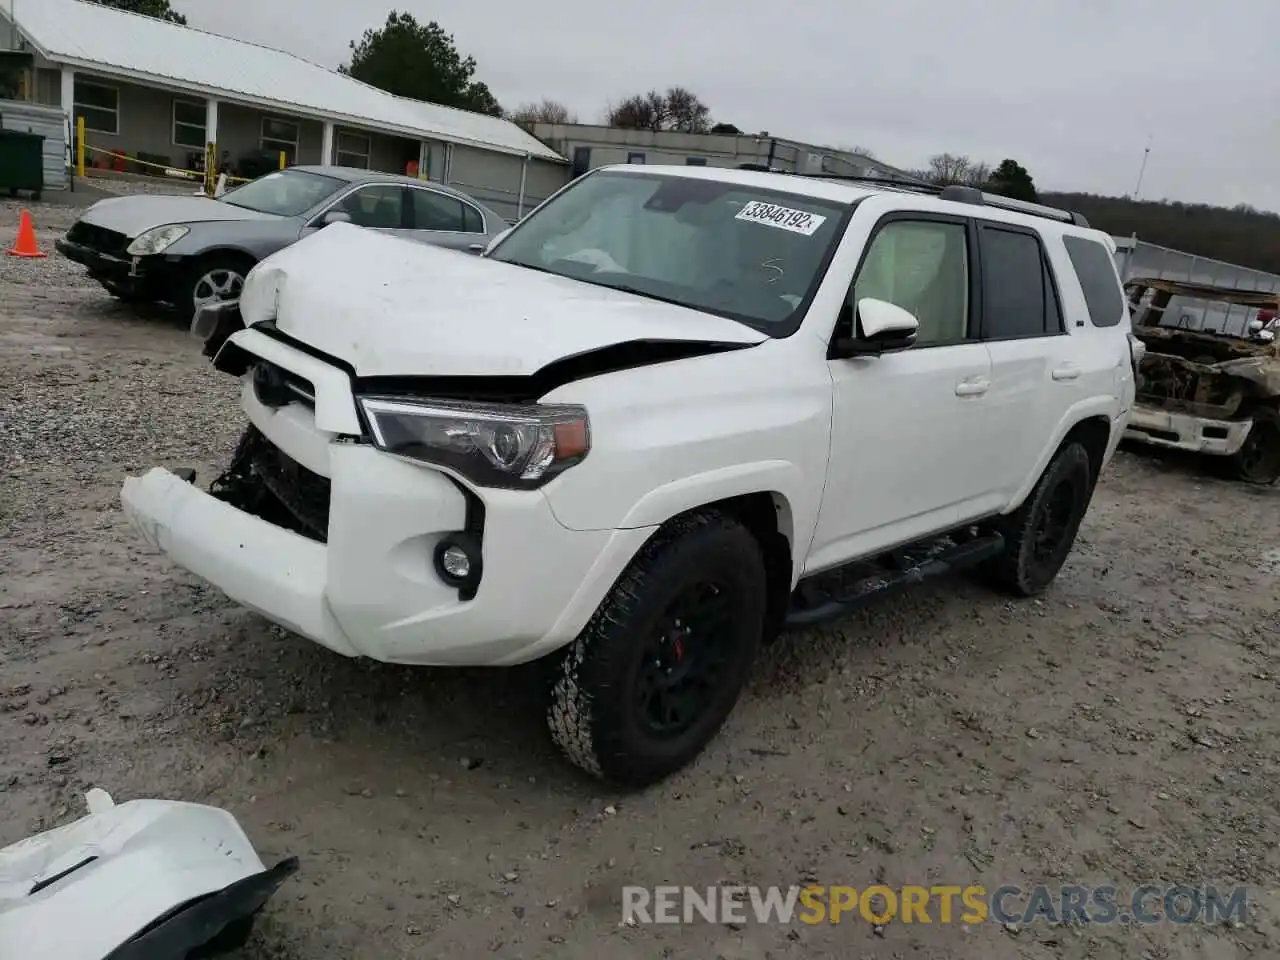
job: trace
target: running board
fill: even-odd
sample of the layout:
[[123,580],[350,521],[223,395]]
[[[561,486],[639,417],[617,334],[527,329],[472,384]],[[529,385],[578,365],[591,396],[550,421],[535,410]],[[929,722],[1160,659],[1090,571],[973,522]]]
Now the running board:
[[[928,579],[972,566],[998,555],[1004,550],[1004,539],[999,533],[988,533],[957,542],[945,539],[923,547],[910,548],[892,553],[890,563],[854,579],[846,579],[843,569],[824,573],[801,582],[793,596],[792,606],[785,620],[785,627],[805,627],[844,616],[883,597],[904,591]],[[823,589],[823,582],[832,582],[834,589]],[[850,566],[865,568],[865,563]]]

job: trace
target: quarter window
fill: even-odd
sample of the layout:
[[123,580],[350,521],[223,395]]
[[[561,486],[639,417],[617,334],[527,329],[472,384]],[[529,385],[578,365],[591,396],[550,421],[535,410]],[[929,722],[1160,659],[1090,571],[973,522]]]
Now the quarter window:
[[1003,339],[1042,336],[1048,331],[1047,299],[1050,295],[1039,239],[1033,234],[983,225],[979,232],[982,261],[982,311],[984,336],[988,339]]
[[178,146],[203,150],[206,146],[206,108],[204,104],[175,98],[173,102],[173,143]]
[[74,84],[74,114],[77,119],[83,116],[86,130],[114,135],[119,134],[119,90],[113,87],[77,79]]
[[1097,327],[1107,327],[1119,325],[1127,316],[1124,297],[1114,259],[1109,250],[1100,243],[1080,237],[1064,237],[1064,244],[1082,289],[1092,324]]
[[916,346],[959,342],[967,338],[969,330],[969,257],[966,227],[960,223],[918,220],[895,220],[882,227],[873,238],[852,289],[855,310],[858,301],[864,298],[885,300],[911,312],[918,320]]

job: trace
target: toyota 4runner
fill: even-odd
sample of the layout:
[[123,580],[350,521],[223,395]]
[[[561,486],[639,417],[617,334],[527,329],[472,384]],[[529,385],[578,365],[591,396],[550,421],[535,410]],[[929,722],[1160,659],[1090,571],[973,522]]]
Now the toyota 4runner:
[[246,607],[341,654],[410,665],[511,665],[540,659],[554,670],[546,713],[554,741],[582,769],[625,786],[649,785],[691,762],[715,735],[736,703],[758,648],[788,626],[810,625],[933,574],[971,566],[1000,588],[1024,597],[1046,589],[1067,557],[1099,476],[1122,435],[1134,396],[1134,351],[1111,239],[1073,214],[1001,199],[974,190],[705,168],[615,167],[592,171],[561,190],[476,257],[336,224],[261,262],[247,278],[240,301],[206,310],[195,322],[218,369],[239,377],[247,427],[227,469],[204,492],[190,472],[157,468],[123,483],[122,507],[148,542]]

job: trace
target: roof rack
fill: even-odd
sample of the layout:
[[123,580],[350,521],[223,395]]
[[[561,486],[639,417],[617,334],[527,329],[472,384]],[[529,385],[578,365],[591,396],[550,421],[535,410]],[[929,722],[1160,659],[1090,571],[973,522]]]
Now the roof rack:
[[1090,226],[1083,214],[985,192],[975,187],[954,184],[942,186],[900,178],[891,178],[870,176],[820,173],[795,173],[790,175],[837,181],[861,183],[934,195],[943,200],[976,205],[983,205],[1045,218],[1086,228]]

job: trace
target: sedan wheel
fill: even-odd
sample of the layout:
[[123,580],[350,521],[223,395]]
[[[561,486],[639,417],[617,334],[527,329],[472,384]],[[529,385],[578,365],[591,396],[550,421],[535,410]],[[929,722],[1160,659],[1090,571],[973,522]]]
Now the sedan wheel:
[[219,266],[205,272],[198,277],[192,291],[192,303],[193,311],[197,311],[202,307],[209,304],[239,297],[244,281],[244,276],[233,267]]

